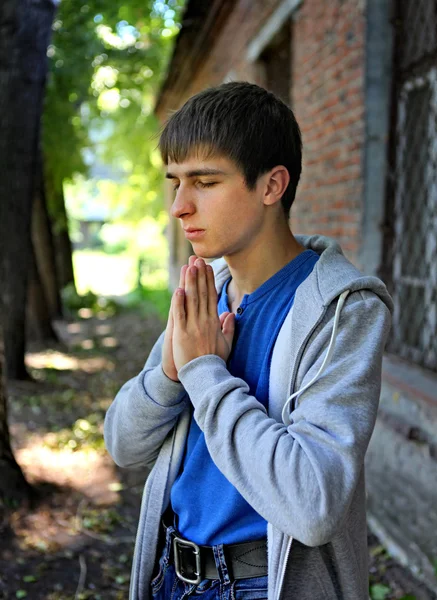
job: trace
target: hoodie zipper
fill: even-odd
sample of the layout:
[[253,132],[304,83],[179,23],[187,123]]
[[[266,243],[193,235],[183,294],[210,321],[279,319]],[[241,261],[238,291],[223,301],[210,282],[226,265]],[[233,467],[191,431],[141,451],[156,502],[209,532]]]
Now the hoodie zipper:
[[[290,394],[292,396],[295,385],[297,376],[298,367],[301,361],[305,349],[313,333],[324,317],[329,307],[325,306],[323,311],[319,318],[305,339],[300,348],[294,364],[294,370],[291,377]],[[287,566],[293,538],[289,537],[287,544],[287,547],[281,571],[278,592],[275,600],[280,600],[284,581],[285,573]],[[344,292],[339,296],[344,296],[344,300],[350,292],[350,290]],[[298,401],[298,395],[295,400]],[[328,353],[329,351],[329,344],[328,346]],[[340,309],[341,312],[342,305]]]
[[[327,308],[326,307],[316,323],[308,334],[301,346],[298,353],[294,366],[294,370],[291,377],[290,396],[293,392],[297,375],[298,368],[305,349],[311,336],[316,328],[322,320],[326,312]],[[281,595],[284,581],[285,573],[287,566],[293,538],[289,537],[280,576],[280,581],[277,595],[275,600],[280,600]],[[298,398],[297,396],[296,402]]]
[[290,537],[287,543],[287,547],[284,562],[283,560],[283,565],[280,576],[280,580],[279,584],[278,593],[276,597],[276,600],[280,600],[280,597],[282,590],[284,578],[290,552],[291,546],[293,539],[294,538]]
[[[298,353],[294,366],[294,370],[291,377],[290,396],[293,392],[297,375],[298,365],[299,365],[306,346],[312,334],[316,328],[322,320],[325,314],[327,309],[325,309],[314,326],[308,334],[301,346]],[[287,566],[293,538],[290,535],[287,545],[286,551],[281,570],[278,591],[275,600],[280,600],[281,595],[284,581],[285,573]]]

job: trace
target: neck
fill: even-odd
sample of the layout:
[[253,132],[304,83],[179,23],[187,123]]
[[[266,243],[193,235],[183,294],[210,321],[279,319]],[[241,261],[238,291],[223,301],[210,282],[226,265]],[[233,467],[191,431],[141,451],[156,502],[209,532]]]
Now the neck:
[[250,294],[306,249],[296,241],[286,221],[282,218],[270,232],[266,232],[258,237],[250,246],[235,254],[224,256],[230,270],[232,277],[227,290],[230,305],[233,312],[239,306],[245,294]]

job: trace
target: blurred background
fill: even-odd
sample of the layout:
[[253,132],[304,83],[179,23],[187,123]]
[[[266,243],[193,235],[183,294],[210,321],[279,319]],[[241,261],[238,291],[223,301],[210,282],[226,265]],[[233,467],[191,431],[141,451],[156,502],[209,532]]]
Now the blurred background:
[[169,115],[199,90],[231,80],[252,81],[274,92],[294,110],[302,131],[304,150],[303,173],[289,222],[294,233],[323,234],[337,238],[346,256],[365,273],[383,278],[395,302],[393,325],[384,360],[380,410],[366,460],[368,498],[370,600],[436,600],[437,596],[437,2],[429,0],[128,0],[112,5],[102,0],[1,0],[0,17],[0,599],[71,600],[127,599],[134,541],[143,484],[147,473],[117,469],[104,448],[102,433],[104,414],[121,385],[140,371],[155,340],[165,327],[171,294],[178,282],[179,269],[193,251],[176,221],[167,215],[173,195],[157,150],[160,129]]

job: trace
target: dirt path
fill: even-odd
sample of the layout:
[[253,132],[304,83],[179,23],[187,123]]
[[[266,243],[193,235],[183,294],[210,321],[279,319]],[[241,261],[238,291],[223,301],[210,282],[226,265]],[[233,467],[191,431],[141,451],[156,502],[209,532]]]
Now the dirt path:
[[[31,508],[12,511],[9,524],[0,523],[0,599],[25,598],[32,600],[127,600],[133,547],[142,489],[145,473],[118,469],[104,449],[102,434],[103,417],[116,392],[125,381],[140,371],[151,347],[165,325],[155,315],[145,318],[133,312],[110,317],[104,314],[58,325],[64,344],[48,349],[30,348],[27,361],[35,383],[14,383],[9,385],[11,429],[16,457],[39,494],[39,499]],[[407,571],[391,560],[376,538],[370,536],[372,600],[410,599],[435,600]]]

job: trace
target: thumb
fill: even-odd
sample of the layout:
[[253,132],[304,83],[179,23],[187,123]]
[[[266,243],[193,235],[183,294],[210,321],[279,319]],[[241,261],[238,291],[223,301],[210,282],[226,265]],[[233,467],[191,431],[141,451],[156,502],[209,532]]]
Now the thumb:
[[231,347],[235,331],[235,314],[231,312],[224,317],[222,328],[222,331],[225,339],[229,347]]
[[223,327],[226,316],[229,314],[229,311],[225,311],[219,315],[220,325],[222,329]]
[[173,309],[174,305],[173,296],[170,304],[170,308],[168,317],[167,326],[166,328],[170,336],[171,335],[172,335],[174,327]]

